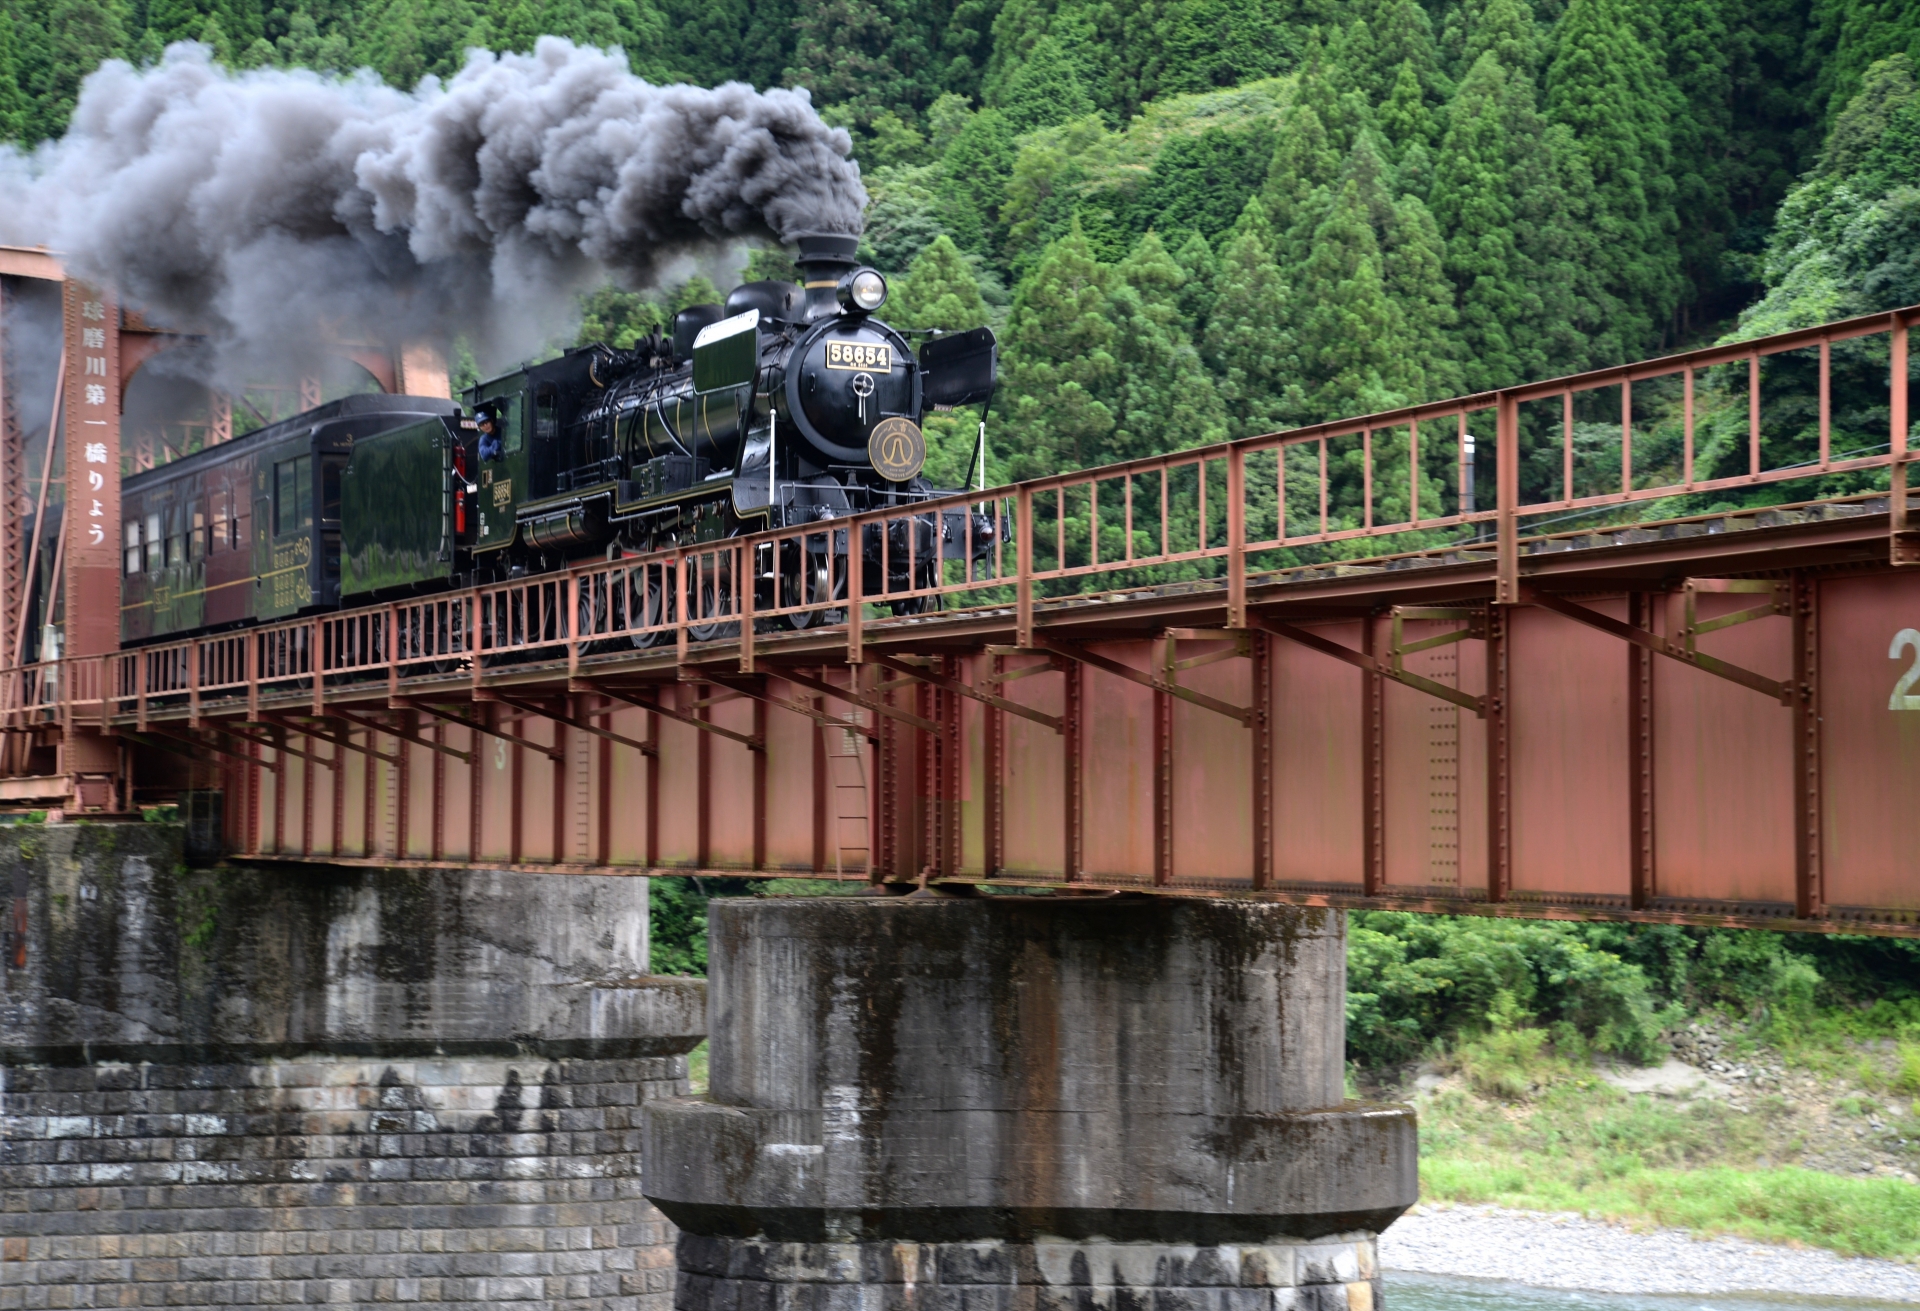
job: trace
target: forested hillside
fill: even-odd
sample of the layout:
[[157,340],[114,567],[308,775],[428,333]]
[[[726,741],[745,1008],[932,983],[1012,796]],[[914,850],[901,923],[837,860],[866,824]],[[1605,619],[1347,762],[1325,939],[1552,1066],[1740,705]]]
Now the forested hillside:
[[[1736,331],[1760,332],[1920,299],[1919,6],[1897,0],[1105,0],[36,0],[0,7],[0,128],[26,143],[60,133],[80,78],[106,56],[153,60],[168,41],[200,39],[232,65],[366,69],[399,86],[453,70],[469,46],[525,50],[543,32],[622,49],[646,77],[809,87],[826,116],[852,130],[869,189],[868,258],[898,278],[891,316],[917,326],[995,323],[1005,344],[1006,382],[996,406],[995,478],[1103,461],[1621,360]],[[710,293],[697,285],[589,298],[586,333],[629,340],[672,306]],[[968,445],[958,427],[936,437],[934,476],[956,479]]]

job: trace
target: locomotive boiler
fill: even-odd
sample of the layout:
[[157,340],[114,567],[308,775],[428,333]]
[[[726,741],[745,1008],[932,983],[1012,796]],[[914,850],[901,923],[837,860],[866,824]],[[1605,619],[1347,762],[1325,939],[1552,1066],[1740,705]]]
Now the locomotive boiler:
[[[582,559],[617,558],[780,527],[821,523],[753,570],[757,606],[829,600],[846,595],[848,560],[863,568],[862,593],[873,600],[932,581],[941,560],[991,550],[992,523],[966,510],[928,511],[891,522],[889,550],[872,524],[852,552],[836,518],[950,495],[923,478],[925,413],[990,400],[998,362],[989,329],[931,335],[918,346],[878,316],[888,293],[883,275],[857,264],[855,236],[810,233],[799,238],[800,284],[762,280],[736,287],[723,303],[680,310],[668,330],[625,350],[593,344],[482,382],[464,394],[465,406],[400,396],[350,398],[126,481],[128,583],[122,639],[130,642],[555,570]],[[162,525],[212,524],[214,490],[241,481],[252,491],[219,521],[236,554],[221,587],[252,586],[220,606],[191,600],[214,584],[206,566],[214,547],[145,548],[146,501],[166,501]],[[724,570],[704,580],[700,607],[729,613],[734,580]],[[671,586],[630,603],[653,623],[673,605]],[[787,622],[818,622],[835,612],[816,608]]]

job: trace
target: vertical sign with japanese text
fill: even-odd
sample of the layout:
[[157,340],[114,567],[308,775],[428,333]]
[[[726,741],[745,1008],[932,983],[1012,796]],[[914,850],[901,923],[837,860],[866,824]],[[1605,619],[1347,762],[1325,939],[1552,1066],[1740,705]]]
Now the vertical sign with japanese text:
[[66,502],[64,525],[65,654],[71,657],[106,653],[118,649],[120,593],[120,450],[119,311],[111,296],[71,279],[64,286],[63,311],[67,364],[62,401]]

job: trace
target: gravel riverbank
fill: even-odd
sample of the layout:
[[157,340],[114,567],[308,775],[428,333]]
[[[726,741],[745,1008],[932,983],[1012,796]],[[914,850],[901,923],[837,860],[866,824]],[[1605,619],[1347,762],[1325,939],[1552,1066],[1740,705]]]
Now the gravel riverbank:
[[1697,1239],[1678,1229],[1639,1232],[1573,1215],[1510,1211],[1489,1207],[1420,1207],[1393,1224],[1378,1240],[1383,1269],[1501,1280],[1541,1287],[1623,1293],[1721,1294],[1751,1292],[1793,1294],[1920,1304],[1920,1269],[1893,1261],[1842,1258],[1828,1252],[1768,1245],[1730,1238]]

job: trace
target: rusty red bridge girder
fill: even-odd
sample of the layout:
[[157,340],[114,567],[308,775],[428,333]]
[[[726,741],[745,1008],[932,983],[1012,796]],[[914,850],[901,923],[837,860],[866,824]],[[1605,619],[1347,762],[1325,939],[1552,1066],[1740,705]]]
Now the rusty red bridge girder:
[[[770,609],[734,582],[767,573],[782,543],[830,538],[834,554],[873,533],[888,551],[915,549],[904,509],[779,530],[392,605],[4,671],[0,698],[6,731],[117,738],[135,765],[224,789],[230,847],[244,859],[595,872],[802,875],[898,884],[981,883],[1477,913],[1920,935],[1920,871],[1910,814],[1920,773],[1920,570],[1920,537],[1910,527],[1908,311],[971,494],[996,530],[916,591],[830,597],[780,588]],[[1782,459],[1768,378],[1818,435],[1818,459]],[[1779,486],[1781,503],[1674,515],[1675,499]],[[1839,450],[1833,434],[1873,414],[1883,440]],[[1665,406],[1659,432],[1643,419],[1650,394]]]

